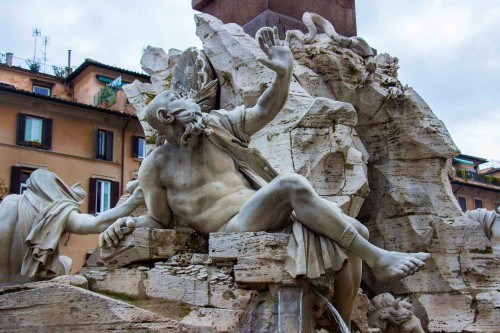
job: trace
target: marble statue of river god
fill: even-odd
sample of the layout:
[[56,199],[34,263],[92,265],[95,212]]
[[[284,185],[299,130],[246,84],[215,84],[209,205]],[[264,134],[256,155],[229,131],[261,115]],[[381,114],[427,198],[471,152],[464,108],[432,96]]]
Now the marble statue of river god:
[[173,228],[173,215],[178,217],[200,233],[223,232],[267,231],[279,230],[289,226],[294,218],[306,228],[333,241],[342,248],[348,258],[346,267],[336,275],[335,285],[340,284],[343,288],[335,288],[335,301],[344,320],[349,318],[361,278],[361,260],[365,261],[372,270],[376,278],[382,280],[400,279],[419,271],[430,256],[426,253],[406,253],[386,251],[369,243],[367,229],[358,221],[344,214],[337,205],[320,197],[305,178],[293,173],[278,175],[257,150],[248,148],[250,137],[274,118],[285,105],[292,76],[293,58],[289,48],[290,32],[286,34],[284,41],[279,38],[277,29],[264,28],[263,32],[258,33],[258,42],[267,57],[257,60],[276,73],[275,78],[259,98],[255,106],[248,108],[241,106],[231,111],[223,110],[211,110],[205,114],[194,99],[170,90],[158,94],[146,108],[146,121],[168,141],[153,151],[142,163],[139,173],[139,181],[144,194],[149,214],[138,217],[120,218],[99,236],[101,246],[114,246],[123,238],[123,227]]

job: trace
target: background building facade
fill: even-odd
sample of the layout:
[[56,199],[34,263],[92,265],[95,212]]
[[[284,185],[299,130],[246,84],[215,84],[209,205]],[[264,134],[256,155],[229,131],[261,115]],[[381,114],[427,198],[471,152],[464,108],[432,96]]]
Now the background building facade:
[[[80,182],[87,193],[86,201],[79,207],[82,212],[96,214],[113,207],[124,192],[126,183],[135,178],[144,154],[145,139],[142,128],[120,87],[135,80],[148,81],[149,76],[109,66],[88,59],[72,73],[61,71],[55,73],[55,66],[46,70],[40,66],[33,68],[15,64],[16,59],[10,54],[10,61],[0,64],[0,157],[0,196],[22,193],[31,172],[39,168],[45,168],[55,173],[69,185]],[[83,264],[86,252],[96,246],[98,236],[63,235],[60,246],[62,254],[72,257],[75,270]]]

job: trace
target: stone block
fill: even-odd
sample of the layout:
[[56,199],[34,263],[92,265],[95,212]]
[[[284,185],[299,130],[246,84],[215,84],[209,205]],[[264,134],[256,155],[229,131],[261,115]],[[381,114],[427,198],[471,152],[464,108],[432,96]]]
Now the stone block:
[[243,258],[238,260],[238,264],[234,266],[234,270],[235,282],[245,284],[268,283],[279,283],[283,281],[284,274],[288,275],[285,270],[284,261],[280,261],[261,259],[255,259]]
[[101,259],[111,267],[122,267],[136,262],[160,259],[166,259],[178,253],[189,252],[203,252],[206,248],[206,241],[202,236],[194,232],[188,231],[181,231],[170,229],[159,229],[137,228],[130,234],[126,235],[122,241],[117,247],[111,248],[101,248]]
[[428,332],[462,332],[465,327],[473,322],[475,317],[475,311],[471,306],[471,298],[461,294],[426,294],[424,295],[419,295],[417,298],[428,314],[432,314],[429,317],[428,328],[427,326]]
[[240,329],[246,324],[246,316],[243,311],[211,308],[195,308],[186,316],[181,321],[181,323],[195,326],[205,326],[212,327],[216,333],[229,333],[240,332]]
[[89,281],[89,288],[93,291],[114,295],[121,295],[138,299],[145,297],[144,292],[141,293],[140,283],[143,279],[142,271],[137,268],[121,268],[107,271],[91,271],[86,274]]
[[174,276],[154,271],[147,271],[147,278],[143,281],[145,296],[152,298],[158,298],[167,299],[176,302],[180,302],[196,306],[209,306],[209,289],[208,282],[199,280],[195,278],[181,277]]
[[211,233],[209,239],[209,256],[214,261],[225,261],[248,257],[259,259],[286,260],[286,251],[290,235],[282,233],[254,232],[241,232],[239,233]]
[[237,289],[230,288],[229,286],[216,284],[210,284],[210,294],[209,305],[213,307],[226,309],[239,310],[247,310],[253,303],[256,299],[259,294],[255,291],[251,290]]

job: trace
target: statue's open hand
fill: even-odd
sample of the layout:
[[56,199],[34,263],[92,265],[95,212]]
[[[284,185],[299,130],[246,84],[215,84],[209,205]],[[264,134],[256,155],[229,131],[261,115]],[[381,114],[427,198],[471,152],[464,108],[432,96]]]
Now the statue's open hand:
[[278,35],[278,29],[275,27],[272,29],[268,27],[263,27],[255,34],[261,48],[267,56],[269,58],[258,58],[257,60],[267,67],[276,72],[280,76],[284,76],[291,73],[293,66],[293,57],[289,47],[290,37],[290,31],[287,31],[284,41],[281,40]]
[[135,225],[135,218],[130,216],[126,217],[120,218],[106,229],[105,231],[100,234],[99,239],[99,246],[102,248],[106,247],[109,248],[118,245],[125,235],[131,233]]

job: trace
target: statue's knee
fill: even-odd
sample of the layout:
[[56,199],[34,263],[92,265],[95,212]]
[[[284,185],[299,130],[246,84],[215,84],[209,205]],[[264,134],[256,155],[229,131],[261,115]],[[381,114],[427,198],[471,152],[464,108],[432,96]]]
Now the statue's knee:
[[309,195],[315,193],[314,190],[308,180],[304,177],[298,174],[294,173],[286,173],[281,175],[280,175],[278,180],[282,189],[288,193],[292,195]]

